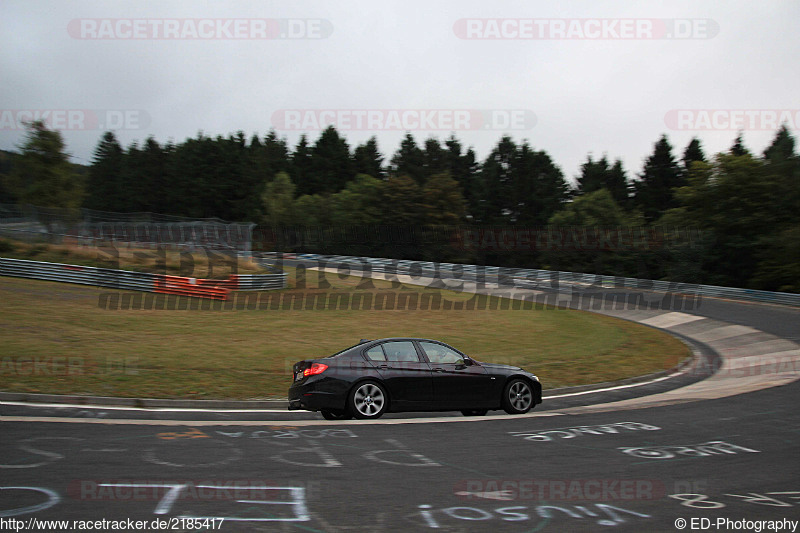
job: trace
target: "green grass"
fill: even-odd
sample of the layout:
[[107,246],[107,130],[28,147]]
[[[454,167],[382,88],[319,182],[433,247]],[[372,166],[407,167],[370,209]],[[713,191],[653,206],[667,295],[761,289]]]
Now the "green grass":
[[[517,364],[537,374],[546,388],[602,382],[640,375],[673,367],[689,354],[688,347],[665,333],[632,323],[575,310],[500,310],[501,302],[492,299],[486,309],[462,310],[295,310],[273,309],[239,310],[107,310],[97,305],[101,297],[114,291],[77,285],[0,277],[0,391],[165,398],[240,399],[284,397],[291,382],[291,365],[301,359],[328,355],[368,337],[413,336],[441,339],[481,361]],[[331,275],[324,276],[332,286],[322,290],[310,271],[303,289],[286,289],[283,294],[387,294],[392,288],[388,282],[376,282],[370,289],[356,289],[362,280]],[[465,302],[471,295],[436,290],[445,301]],[[430,294],[435,289],[403,288],[406,293]]]

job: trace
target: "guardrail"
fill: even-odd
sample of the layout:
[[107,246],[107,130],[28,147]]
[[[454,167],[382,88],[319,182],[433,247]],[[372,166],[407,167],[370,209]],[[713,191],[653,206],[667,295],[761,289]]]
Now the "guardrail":
[[0,275],[51,281],[75,283],[103,287],[147,291],[151,291],[154,285],[153,274],[85,266],[4,258],[0,258]]
[[231,286],[231,290],[245,290],[249,291],[268,290],[282,289],[287,287],[287,274],[282,273],[278,274],[241,275],[232,276],[234,279]]
[[344,265],[352,269],[368,269],[374,272],[383,272],[448,279],[498,284],[511,287],[560,291],[575,288],[621,289],[625,288],[665,293],[679,293],[764,303],[770,303],[800,307],[800,294],[756,290],[697,284],[569,272],[445,263],[332,255],[298,254],[282,256],[326,263],[330,266]]
[[287,277],[285,273],[250,275],[232,275],[228,278],[219,280],[194,278],[75,265],[4,258],[0,258],[0,275],[50,281],[74,283],[123,290],[132,290],[222,300],[227,300],[230,291],[252,291],[281,289],[287,287]]

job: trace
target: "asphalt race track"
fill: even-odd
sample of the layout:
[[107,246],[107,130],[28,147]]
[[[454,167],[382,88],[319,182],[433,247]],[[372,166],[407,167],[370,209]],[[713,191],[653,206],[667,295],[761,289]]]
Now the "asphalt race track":
[[800,493],[797,458],[800,417],[795,406],[800,384],[793,384],[731,398],[630,411],[454,423],[290,426],[269,425],[183,426],[119,425],[3,422],[3,515],[20,520],[151,520],[187,517],[226,517],[221,531],[420,531],[430,529],[450,531],[592,531],[611,528],[623,531],[675,531],[677,519],[800,520]]
[[800,370],[797,340],[799,310],[705,299],[695,310],[605,307],[596,311],[658,327],[686,339],[694,348],[698,358],[681,372],[649,384],[547,397],[535,412],[522,416],[390,415],[374,423],[325,421],[315,415],[267,408],[257,412],[145,410],[86,406],[32,405],[16,401],[0,401],[0,530],[136,529],[187,531],[428,531],[800,531]]

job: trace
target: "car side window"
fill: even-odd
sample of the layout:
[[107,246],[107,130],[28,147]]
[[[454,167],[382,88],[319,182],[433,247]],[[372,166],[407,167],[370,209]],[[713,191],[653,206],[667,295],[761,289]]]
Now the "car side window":
[[464,364],[464,359],[463,355],[448,347],[437,343],[425,342],[420,342],[421,345],[431,363],[442,364]]
[[374,347],[370,349],[366,352],[367,357],[372,361],[386,361],[386,357],[383,350],[380,345]]
[[408,341],[393,341],[384,343],[381,346],[385,354],[387,361],[398,362],[419,362],[419,358],[412,342]]

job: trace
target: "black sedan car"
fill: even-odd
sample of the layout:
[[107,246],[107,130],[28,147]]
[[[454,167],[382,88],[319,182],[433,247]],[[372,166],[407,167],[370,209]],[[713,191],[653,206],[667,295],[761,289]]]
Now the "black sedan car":
[[503,409],[510,414],[526,413],[542,401],[542,386],[535,375],[516,367],[478,362],[443,342],[416,338],[390,338],[377,340],[363,340],[358,344],[328,357],[301,361],[293,365],[294,381],[289,391],[289,410],[319,411],[328,420],[338,420],[352,418],[375,419],[387,412],[422,411],[460,411],[465,415],[484,415],[489,410]]

